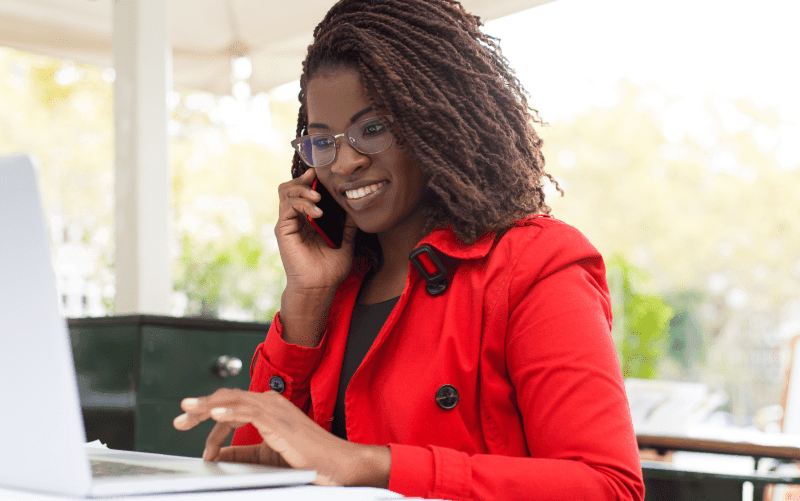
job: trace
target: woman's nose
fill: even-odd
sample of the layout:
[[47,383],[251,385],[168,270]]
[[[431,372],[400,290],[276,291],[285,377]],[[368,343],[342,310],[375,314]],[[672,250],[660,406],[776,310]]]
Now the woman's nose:
[[337,156],[334,162],[331,166],[331,171],[341,176],[346,176],[350,175],[359,169],[368,165],[370,161],[369,156],[361,153],[351,146],[343,136],[339,140]]

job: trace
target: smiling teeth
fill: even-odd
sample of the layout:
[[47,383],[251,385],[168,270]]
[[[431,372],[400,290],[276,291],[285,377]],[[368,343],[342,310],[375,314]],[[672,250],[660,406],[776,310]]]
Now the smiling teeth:
[[383,180],[382,182],[352,190],[348,190],[345,192],[347,199],[356,199],[361,198],[367,195],[376,191],[389,182]]

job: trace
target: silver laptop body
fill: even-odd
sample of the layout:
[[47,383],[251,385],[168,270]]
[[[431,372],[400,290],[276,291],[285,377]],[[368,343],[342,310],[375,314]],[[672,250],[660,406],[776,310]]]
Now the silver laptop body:
[[[0,487],[86,497],[224,489],[310,483],[317,477],[314,471],[264,467],[230,463],[208,463],[200,459],[133,452],[87,448],[70,345],[65,321],[60,315],[50,249],[34,165],[27,155],[0,157],[0,353],[4,370],[0,382],[0,442],[5,460],[0,472]],[[93,478],[92,468],[111,474],[102,478]]]

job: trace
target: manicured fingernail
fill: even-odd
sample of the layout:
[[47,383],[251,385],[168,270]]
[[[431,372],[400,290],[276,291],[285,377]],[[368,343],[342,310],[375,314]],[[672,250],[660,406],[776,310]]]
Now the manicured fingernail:
[[184,399],[183,399],[182,403],[184,407],[192,408],[196,407],[199,403],[199,399],[195,398],[186,398]]
[[188,415],[185,413],[178,416],[174,419],[174,423],[177,424],[185,424],[188,419]]
[[229,409],[225,408],[213,408],[210,412],[211,415],[217,417],[223,416],[229,412]]

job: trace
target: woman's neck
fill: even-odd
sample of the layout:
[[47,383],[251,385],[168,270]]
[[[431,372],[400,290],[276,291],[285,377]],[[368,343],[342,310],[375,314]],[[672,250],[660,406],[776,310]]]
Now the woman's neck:
[[423,230],[425,225],[425,220],[421,217],[404,221],[390,230],[377,235],[382,251],[382,267],[368,274],[359,297],[359,302],[366,304],[372,304],[390,299],[399,296],[404,289],[408,270],[408,255],[424,236]]
[[391,274],[394,271],[398,272],[402,271],[404,276],[408,265],[408,255],[424,237],[425,220],[422,214],[418,213],[410,218],[403,221],[390,230],[377,235],[380,244],[383,257],[383,264],[379,273],[387,271]]

